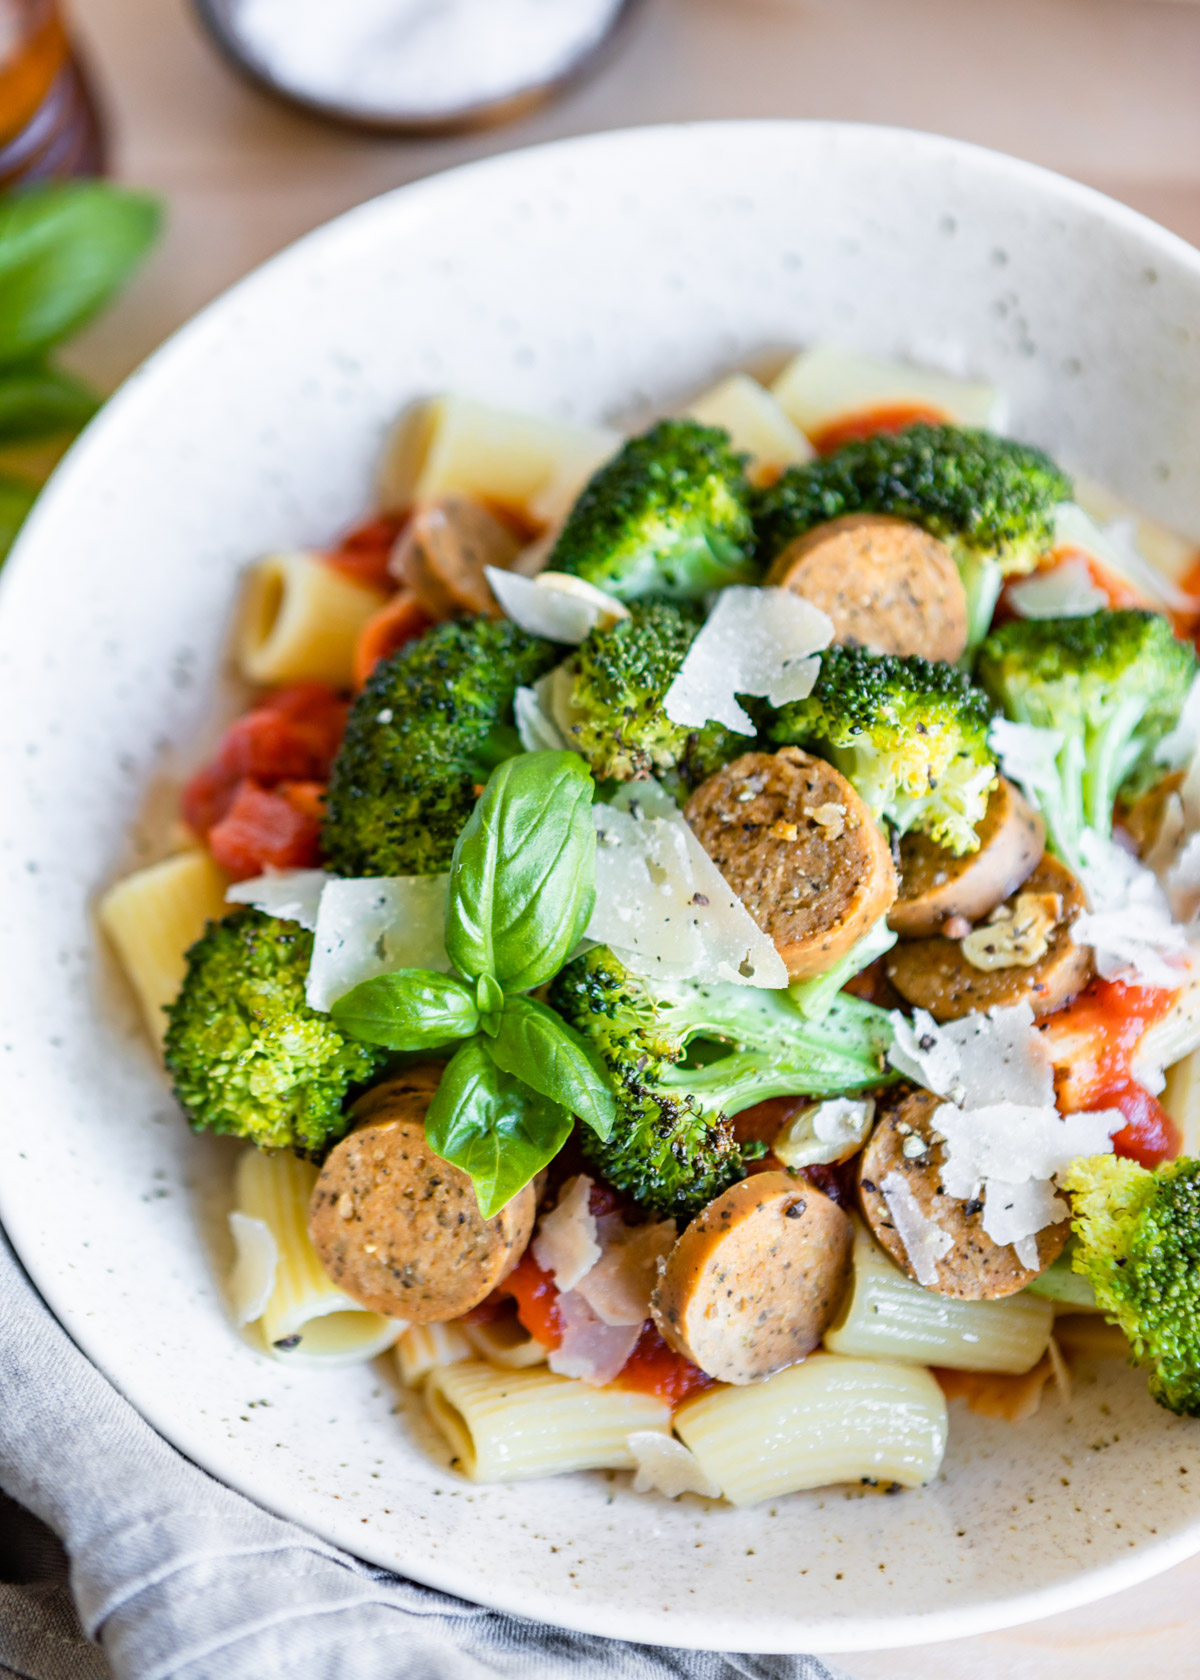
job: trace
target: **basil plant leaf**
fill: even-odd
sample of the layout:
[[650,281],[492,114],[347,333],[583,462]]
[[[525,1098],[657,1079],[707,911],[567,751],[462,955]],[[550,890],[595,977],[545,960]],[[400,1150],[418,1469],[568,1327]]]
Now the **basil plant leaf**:
[[455,977],[429,970],[403,969],[362,982],[332,1004],[330,1012],[334,1021],[354,1038],[395,1051],[415,1051],[442,1046],[473,1034],[478,1029],[479,1017],[473,989]]
[[595,832],[591,815],[593,781],[584,761],[575,753],[562,751],[523,753],[502,763],[494,772],[457,842],[451,865],[444,947],[457,970],[471,979],[490,972],[507,994],[529,990],[551,979],[565,961],[589,922],[595,898]]
[[156,239],[162,218],[157,200],[147,195],[95,181],[51,183],[5,195],[0,201],[0,366],[25,361],[75,332],[111,299]]
[[78,432],[95,413],[100,400],[89,387],[69,375],[41,365],[34,364],[0,371],[0,445],[24,444]]
[[520,997],[507,999],[496,1034],[488,1049],[500,1069],[521,1079],[544,1097],[562,1105],[591,1128],[602,1139],[608,1139],[616,1117],[615,1098],[601,1058],[589,1044],[550,1008],[531,999]]
[[490,1219],[559,1152],[573,1128],[571,1114],[496,1065],[487,1041],[474,1037],[458,1049],[446,1067],[426,1117],[426,1136],[433,1151],[471,1176],[482,1215]]

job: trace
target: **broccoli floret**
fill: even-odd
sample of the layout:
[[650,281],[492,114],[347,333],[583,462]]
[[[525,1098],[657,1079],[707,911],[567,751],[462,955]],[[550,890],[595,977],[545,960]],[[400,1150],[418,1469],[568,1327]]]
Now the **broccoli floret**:
[[954,667],[915,656],[873,655],[862,649],[836,646],[823,652],[818,680],[809,698],[784,705],[767,723],[771,742],[804,746],[830,761],[849,779],[877,820],[887,820],[900,835],[915,827],[958,855],[978,849],[976,826],[983,817],[996,774],[995,757],[987,742],[990,713],[988,698]]
[[839,997],[820,1023],[806,1020],[791,1004],[786,993],[732,985],[644,978],[629,972],[608,947],[596,947],[567,966],[553,984],[549,1000],[596,1049],[608,1069],[619,1113],[608,1141],[582,1134],[583,1152],[608,1181],[650,1210],[687,1219],[745,1173],[745,1161],[762,1150],[737,1144],[728,1117],[766,1098],[795,1094],[825,1095],[879,1084],[884,1078],[884,1056],[892,1034],[889,1014],[849,996]]
[[298,925],[246,908],[211,924],[188,952],[186,975],[179,996],[169,1008],[164,1053],[177,1097],[194,1129],[238,1135],[265,1149],[289,1148],[317,1156],[348,1129],[343,1103],[350,1089],[371,1080],[387,1053],[347,1037],[329,1017],[312,1009],[305,1002],[305,983],[313,946],[313,935]]
[[555,676],[555,713],[572,746],[584,756],[597,779],[623,781],[678,769],[684,787],[695,785],[747,747],[747,739],[715,723],[698,730],[673,723],[662,708],[664,698],[705,618],[701,607],[688,603],[648,600],[633,602],[629,616],[592,632]]
[[758,494],[755,522],[760,560],[768,567],[790,542],[826,521],[854,513],[886,514],[916,523],[948,544],[957,562],[968,597],[969,644],[974,645],[985,635],[1004,576],[1032,570],[1041,554],[1052,546],[1054,507],[1073,496],[1071,480],[1042,452],[981,430],[918,423],[899,432],[852,441],[820,461],[787,469],[775,484]]
[[333,764],[322,834],[322,853],[331,871],[349,877],[434,874],[448,868],[457,836],[473,810],[479,788],[497,762],[521,749],[511,725],[513,694],[551,669],[559,654],[552,643],[528,634],[509,621],[477,617],[441,623],[379,664],[352,706],[343,742]]
[[1071,1198],[1074,1230],[1078,1239],[1073,1266],[1093,1286],[1098,1304],[1128,1338],[1136,1361],[1151,1366],[1150,1392],[1161,1405],[1183,1415],[1200,1416],[1200,1160],[1181,1159],[1150,1171],[1127,1159],[1103,1155],[1075,1160],[1061,1182]]
[[549,569],[574,574],[624,601],[652,594],[693,600],[728,584],[757,581],[758,572],[751,558],[753,535],[743,457],[733,450],[726,431],[685,420],[664,420],[628,443],[594,475],[573,506],[548,563]]
[[1052,847],[1071,868],[1078,870],[1080,834],[1086,825],[1106,837],[1111,833],[1114,802],[1123,788],[1135,791],[1143,773],[1161,774],[1154,762],[1155,748],[1177,721],[1197,667],[1193,647],[1175,637],[1166,618],[1144,611],[1100,611],[1080,618],[1011,620],[987,638],[978,653],[977,677],[1010,721],[1059,732],[1062,737],[1053,775],[1031,790],[1043,810]]

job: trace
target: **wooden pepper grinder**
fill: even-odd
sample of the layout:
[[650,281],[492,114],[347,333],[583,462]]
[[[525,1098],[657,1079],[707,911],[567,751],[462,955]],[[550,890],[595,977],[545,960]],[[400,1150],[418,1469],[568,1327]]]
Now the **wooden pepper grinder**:
[[0,0],[0,190],[20,181],[97,174],[104,170],[105,150],[101,121],[85,74],[68,38],[57,0]]

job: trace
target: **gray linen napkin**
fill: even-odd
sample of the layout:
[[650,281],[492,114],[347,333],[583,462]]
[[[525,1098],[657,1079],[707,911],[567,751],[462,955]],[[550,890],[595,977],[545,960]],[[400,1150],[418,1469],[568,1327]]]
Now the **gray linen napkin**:
[[[35,1585],[0,1587],[0,1674],[39,1680],[102,1680],[110,1668],[120,1680],[484,1680],[545,1680],[568,1673],[576,1680],[837,1680],[832,1670],[811,1657],[744,1656],[674,1652],[573,1634],[479,1608],[376,1569],[269,1515],[196,1468],[156,1435],[76,1348],[39,1299],[0,1232],[0,1488],[59,1535],[70,1561],[70,1585],[83,1631],[100,1644],[108,1664],[77,1630],[53,1569],[62,1563],[52,1539],[11,1507],[0,1511],[0,1574]],[[13,1536],[24,1555],[12,1569]]]

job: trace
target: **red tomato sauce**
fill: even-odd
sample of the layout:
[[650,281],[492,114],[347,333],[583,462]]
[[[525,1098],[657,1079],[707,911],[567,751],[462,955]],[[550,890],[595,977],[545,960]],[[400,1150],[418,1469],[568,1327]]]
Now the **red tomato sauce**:
[[[1173,611],[1170,615],[1174,631],[1179,637],[1192,639],[1200,650],[1200,610],[1196,611]],[[1200,551],[1196,552],[1192,565],[1179,581],[1181,589],[1187,594],[1200,600]]]
[[531,1250],[527,1249],[518,1264],[500,1287],[515,1298],[518,1318],[527,1332],[548,1349],[556,1349],[562,1341],[562,1322],[558,1304],[559,1292],[551,1275],[539,1267]]
[[237,784],[227,810],[208,831],[207,841],[213,860],[235,880],[254,879],[268,868],[281,869],[313,868],[320,863],[320,819],[312,814],[312,783],[282,784],[275,790],[266,789],[253,779],[247,777]]
[[616,1379],[618,1386],[657,1396],[674,1408],[691,1395],[713,1386],[715,1380],[666,1344],[652,1322],[646,1321],[633,1352]]
[[388,569],[392,549],[405,522],[405,515],[379,515],[355,527],[343,537],[337,547],[325,556],[328,564],[351,579],[390,594],[397,584]]
[[1128,1122],[1113,1138],[1115,1152],[1149,1167],[1179,1156],[1181,1134],[1156,1098],[1132,1077],[1132,1060],[1143,1031],[1168,1013],[1178,993],[1171,989],[1131,986],[1119,981],[1096,980],[1070,1005],[1050,1018],[1043,1028],[1056,1068],[1057,1101],[1063,1113],[1119,1108]]
[[882,404],[837,418],[810,435],[810,440],[818,454],[824,456],[832,453],[847,443],[882,433],[896,433],[918,423],[946,424],[949,418],[945,412],[930,406],[914,403]]

